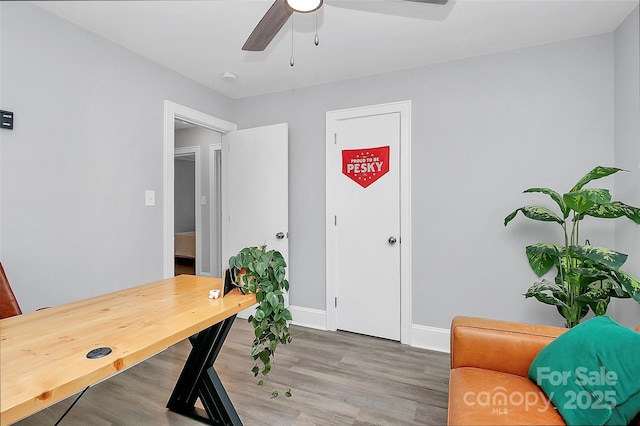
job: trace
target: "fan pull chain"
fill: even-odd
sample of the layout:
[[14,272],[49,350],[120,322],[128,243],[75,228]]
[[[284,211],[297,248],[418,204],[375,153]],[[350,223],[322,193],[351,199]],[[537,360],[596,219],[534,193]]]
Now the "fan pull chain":
[[315,11],[316,25],[316,29],[314,41],[315,45],[318,46],[319,44],[318,26],[318,10]]
[[293,19],[293,15],[292,13],[291,20],[291,49],[290,66],[293,67],[294,65],[294,36]]

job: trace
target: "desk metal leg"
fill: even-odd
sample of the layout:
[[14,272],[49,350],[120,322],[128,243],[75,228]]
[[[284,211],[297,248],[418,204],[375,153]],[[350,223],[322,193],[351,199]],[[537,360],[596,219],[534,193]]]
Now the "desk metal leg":
[[[193,347],[177,382],[167,406],[170,410],[211,425],[242,426],[240,419],[219,378],[213,367],[214,362],[235,319],[235,315],[199,333],[191,339]],[[203,416],[195,407],[195,402],[199,397],[205,409],[207,416]]]

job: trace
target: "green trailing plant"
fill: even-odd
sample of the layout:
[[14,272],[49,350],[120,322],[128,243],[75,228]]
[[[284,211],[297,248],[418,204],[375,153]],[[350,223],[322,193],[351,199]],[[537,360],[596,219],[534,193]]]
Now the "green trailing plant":
[[[289,283],[286,277],[286,263],[281,253],[274,250],[267,250],[265,246],[244,248],[236,255],[229,258],[229,265],[237,281],[236,285],[244,291],[255,294],[258,305],[254,314],[249,316],[248,321],[253,327],[255,336],[251,349],[251,355],[255,363],[252,371],[256,377],[260,374],[264,377],[257,382],[259,386],[264,387],[272,367],[272,361],[278,345],[291,343],[292,339],[289,328],[289,323],[292,319],[291,313],[285,305],[284,293],[289,290]],[[271,393],[272,398],[278,397],[280,392],[274,389]],[[286,397],[291,397],[291,388],[284,392]]]
[[525,298],[534,297],[543,303],[555,306],[562,317],[566,319],[566,327],[574,327],[591,309],[595,315],[604,315],[612,297],[619,298],[633,298],[640,304],[640,279],[619,269],[627,259],[627,255],[607,248],[590,246],[587,239],[584,244],[580,244],[580,224],[587,216],[595,218],[610,219],[625,217],[640,225],[640,209],[611,199],[608,189],[585,188],[586,183],[623,171],[617,168],[598,166],[585,175],[570,191],[562,195],[555,191],[547,188],[528,188],[524,193],[540,193],[548,195],[559,207],[560,215],[542,206],[526,206],[515,210],[504,219],[505,227],[520,211],[525,217],[538,221],[556,223],[562,228],[564,235],[564,244],[539,243],[526,247],[526,254],[533,271],[541,277],[555,267],[557,273],[554,282],[545,279],[532,285],[525,294]]

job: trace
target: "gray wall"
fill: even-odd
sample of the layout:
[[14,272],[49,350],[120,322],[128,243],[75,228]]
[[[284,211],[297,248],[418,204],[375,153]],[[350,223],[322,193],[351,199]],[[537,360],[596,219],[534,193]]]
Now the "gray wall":
[[[79,299],[162,278],[162,213],[164,100],[167,99],[233,122],[233,105],[230,99],[55,16],[27,2],[1,2],[1,106],[16,113],[14,131],[2,131],[1,155],[1,259],[24,311]],[[156,207],[144,207],[144,190],[156,190]]]
[[[160,278],[162,274],[162,154],[163,103],[164,98],[239,124],[243,128],[288,121],[290,141],[290,254],[291,302],[296,306],[325,309],[324,142],[326,111],[410,99],[413,104],[412,152],[413,248],[413,323],[446,328],[452,316],[462,314],[554,324],[562,323],[553,308],[523,299],[522,294],[535,279],[524,256],[525,244],[560,238],[559,228],[519,219],[504,229],[502,219],[515,208],[530,203],[547,203],[546,199],[520,193],[529,186],[548,186],[564,191],[595,164],[615,165],[635,149],[635,163],[629,166],[628,191],[638,191],[637,136],[623,137],[617,114],[627,106],[613,94],[639,73],[614,69],[625,60],[613,52],[635,42],[622,28],[616,33],[551,44],[320,86],[233,101],[24,2],[2,2],[1,106],[16,112],[16,131],[2,132],[1,257],[25,311]],[[586,227],[592,242],[607,246],[623,245],[637,266],[640,254],[637,244],[623,242],[626,231],[610,222]],[[144,207],[144,190],[157,190],[157,208]],[[640,324],[640,313],[632,308],[625,319]]]
[[[594,165],[614,165],[614,91],[613,34],[608,34],[369,77],[327,85],[243,99],[236,102],[236,123],[243,128],[288,120],[290,128],[290,268],[292,304],[324,310],[325,306],[324,174],[325,112],[330,110],[412,99],[413,323],[446,328],[454,315],[463,314],[561,325],[555,309],[522,297],[522,293],[537,279],[530,270],[524,252],[525,245],[543,240],[560,241],[561,228],[519,219],[504,229],[503,218],[517,207],[532,203],[548,204],[547,198],[520,194],[530,186],[548,186],[565,192]],[[587,225],[582,231],[595,243],[611,247],[614,243],[614,222]],[[630,255],[640,260],[640,250]]]
[[[615,197],[634,206],[640,206],[640,53],[640,8],[638,8],[623,22],[615,33],[615,48],[614,52],[615,78],[615,159],[616,165],[631,172],[617,175],[615,185]],[[616,249],[630,255],[623,269],[640,277],[640,227],[627,220],[618,220],[616,225]],[[632,325],[640,323],[640,305],[624,300],[616,301],[615,318],[622,323]]]

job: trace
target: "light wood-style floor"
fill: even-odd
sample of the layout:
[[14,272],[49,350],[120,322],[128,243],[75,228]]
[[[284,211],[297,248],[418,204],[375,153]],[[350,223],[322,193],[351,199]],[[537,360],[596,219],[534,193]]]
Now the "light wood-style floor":
[[[294,397],[270,399],[270,394],[258,387],[251,371],[253,364],[248,354],[253,332],[245,320],[238,317],[215,364],[217,370],[245,426],[330,425],[446,425],[449,364],[448,354],[418,349],[387,340],[343,332],[329,332],[292,326],[293,342],[288,346],[279,346],[268,387],[283,390],[290,386]],[[190,348],[189,341],[183,341],[146,361],[89,389],[77,404],[61,422],[59,426],[146,425],[197,425],[202,424],[168,411],[165,407]],[[21,426],[36,425],[53,425],[74,400],[74,396],[17,423]]]

